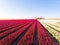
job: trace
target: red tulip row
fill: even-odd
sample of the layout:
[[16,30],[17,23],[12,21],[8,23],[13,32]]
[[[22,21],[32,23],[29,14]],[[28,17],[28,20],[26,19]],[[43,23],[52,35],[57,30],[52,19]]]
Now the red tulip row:
[[25,25],[27,24],[23,24],[23,25],[18,26],[14,28],[7,30],[1,33],[0,34],[0,39],[3,37],[8,35],[16,31]]
[[21,40],[18,41],[17,45],[32,45],[34,34],[36,22],[36,20],[31,26],[26,33],[21,39]]
[[[4,20],[3,21],[0,21],[0,23],[1,25],[5,25],[5,26],[3,26],[3,29],[2,30],[0,30],[0,45],[37,45],[38,44],[38,45],[56,45],[56,43],[54,41],[51,36],[49,35],[49,33],[45,30],[45,28],[41,25],[41,23],[34,19],[31,19],[31,20],[6,20],[6,21]],[[2,26],[0,26],[1,28]],[[33,44],[34,42],[35,44]],[[6,24],[6,25],[5,24]],[[6,26],[6,27],[5,27]],[[38,41],[38,42],[37,42]]]
[[[0,37],[4,37],[0,39],[0,45],[8,45],[11,44],[21,33],[24,32],[25,29],[28,28],[34,22],[34,20],[32,21],[31,20],[27,20],[27,21],[23,22],[23,24],[21,26],[8,30],[7,31],[3,32],[0,34]],[[21,29],[20,27],[23,26]],[[9,36],[8,33],[10,33]],[[23,26],[24,24],[25,26]],[[15,31],[14,33],[13,31]],[[11,33],[12,31],[13,33]],[[14,29],[16,29],[14,30]],[[28,23],[29,23],[29,24]],[[15,30],[16,30],[16,31]],[[5,36],[6,35],[6,36]],[[5,36],[5,37],[4,36]]]
[[11,27],[17,24],[11,21],[0,21],[0,30],[10,27]]
[[47,32],[41,24],[40,22],[37,22],[38,30],[38,39],[39,45],[56,45],[56,44],[53,40],[52,38]]
[[12,21],[14,20],[10,21],[12,20],[9,20],[5,21],[0,21],[0,32],[5,30],[10,29],[17,26],[26,22],[27,24],[28,20],[24,20],[26,21],[22,20],[18,21],[19,20]]

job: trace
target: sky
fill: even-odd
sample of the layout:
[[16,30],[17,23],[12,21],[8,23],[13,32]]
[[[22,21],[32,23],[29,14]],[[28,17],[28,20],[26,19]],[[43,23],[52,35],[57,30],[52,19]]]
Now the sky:
[[18,18],[16,19],[24,18],[28,18],[26,19],[31,18],[41,17],[48,18],[60,18],[60,0],[0,0],[0,19],[9,19],[9,18],[13,19],[11,18],[15,19]]

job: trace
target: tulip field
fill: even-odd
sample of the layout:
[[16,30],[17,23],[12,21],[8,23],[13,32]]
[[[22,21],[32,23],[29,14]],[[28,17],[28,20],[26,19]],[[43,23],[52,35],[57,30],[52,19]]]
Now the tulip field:
[[60,45],[60,20],[39,20],[40,22],[45,28],[55,39],[58,43],[58,45]]
[[19,20],[0,20],[0,45],[60,45],[60,22],[58,21],[47,21],[43,20],[31,19],[21,19]]

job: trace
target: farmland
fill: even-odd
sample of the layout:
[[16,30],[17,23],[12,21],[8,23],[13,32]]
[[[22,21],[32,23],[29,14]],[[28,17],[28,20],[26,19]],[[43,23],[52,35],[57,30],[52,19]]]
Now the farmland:
[[60,45],[60,20],[39,20],[41,23],[45,28],[46,30],[47,28],[47,30],[55,39],[55,41],[56,39],[58,43],[59,41],[59,45]]
[[[22,19],[20,20],[0,20],[0,45],[60,45],[58,43],[59,42],[60,44],[60,37],[59,39],[60,33],[60,32],[59,29],[60,31],[59,24],[60,23],[58,20],[56,24],[53,20],[54,23],[50,23],[49,21],[40,20],[34,19]],[[53,39],[53,37],[55,37],[57,40]],[[53,36],[49,35],[52,34]],[[47,24],[47,22],[48,22],[48,23]],[[58,39],[58,42],[57,41]]]

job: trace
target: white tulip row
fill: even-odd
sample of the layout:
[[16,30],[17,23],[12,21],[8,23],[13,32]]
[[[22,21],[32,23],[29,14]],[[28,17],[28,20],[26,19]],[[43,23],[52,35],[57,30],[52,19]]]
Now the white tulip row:
[[60,22],[60,20],[38,20],[46,23],[48,23],[54,25],[59,28],[60,28],[60,23],[57,22]]
[[60,28],[55,25],[49,24],[51,23],[43,22],[44,23],[51,27],[57,31],[60,32]]

